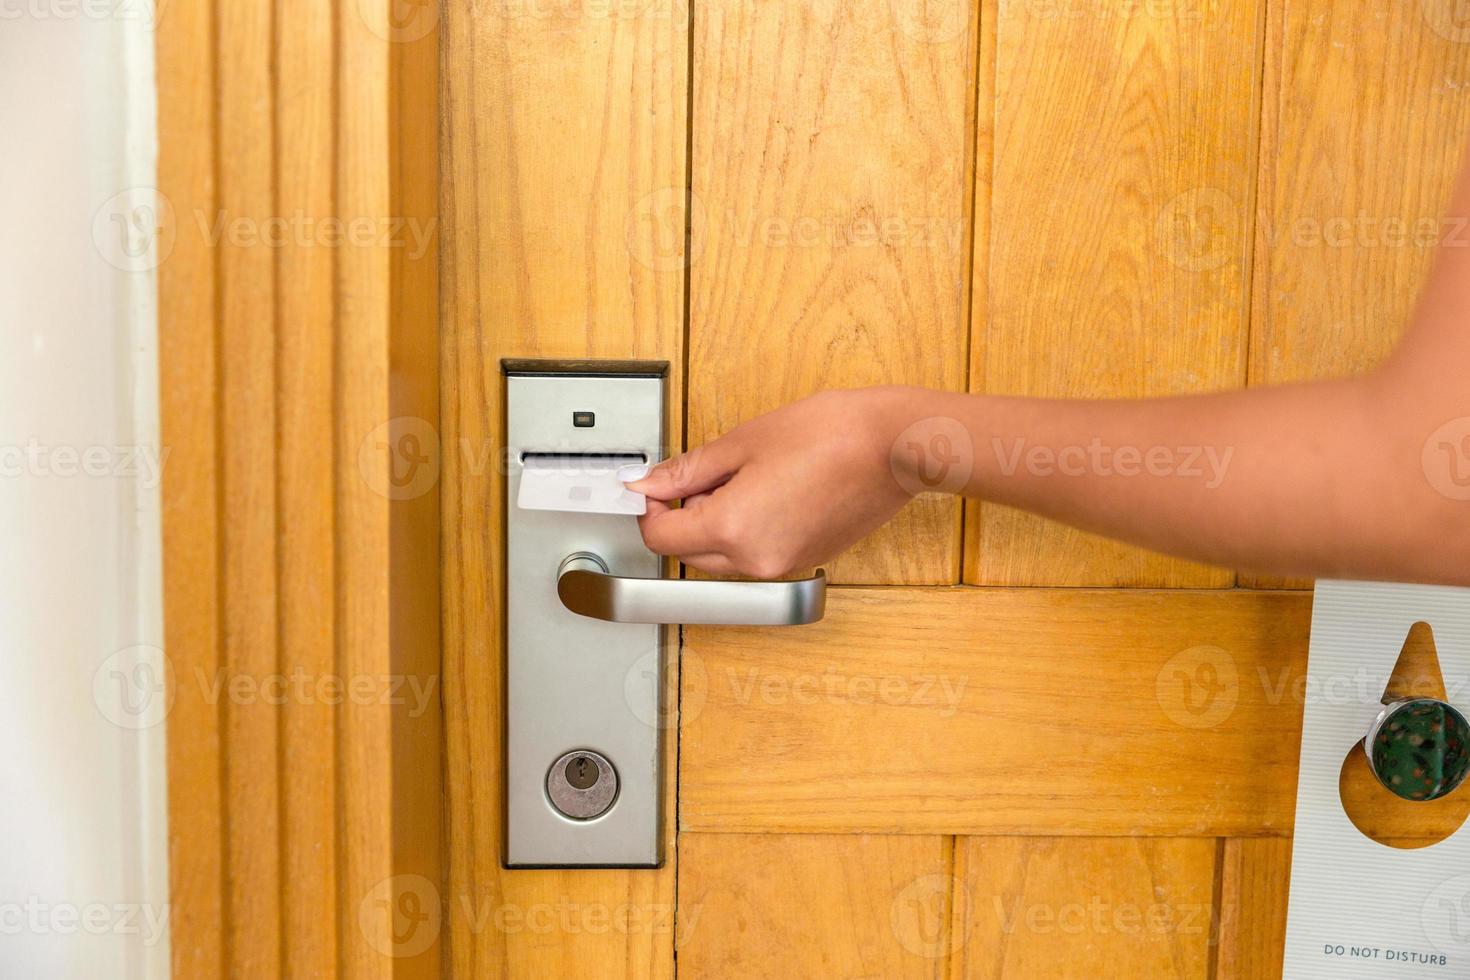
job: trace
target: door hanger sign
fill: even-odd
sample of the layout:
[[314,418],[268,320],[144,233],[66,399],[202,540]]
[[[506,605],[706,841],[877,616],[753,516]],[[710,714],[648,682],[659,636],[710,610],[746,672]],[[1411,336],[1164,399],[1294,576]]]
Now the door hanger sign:
[[[1470,828],[1462,826],[1444,840],[1416,849],[1395,848],[1368,838],[1348,818],[1339,791],[1340,773],[1350,752],[1365,752],[1364,741],[1372,732],[1372,767],[1384,787],[1412,800],[1434,795],[1434,776],[1445,772],[1441,787],[1462,776],[1470,750],[1463,739],[1466,714],[1470,716],[1470,588],[1322,581],[1317,584],[1312,618],[1283,974],[1288,979],[1470,977]],[[1444,702],[1418,698],[1384,706],[1385,691],[1409,631],[1421,622],[1432,630],[1446,693]],[[1452,792],[1470,793],[1470,782]]]

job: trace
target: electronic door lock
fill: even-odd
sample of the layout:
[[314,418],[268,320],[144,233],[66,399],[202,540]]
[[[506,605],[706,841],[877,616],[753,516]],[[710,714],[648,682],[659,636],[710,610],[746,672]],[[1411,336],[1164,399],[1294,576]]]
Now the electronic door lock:
[[[666,409],[666,363],[506,361],[507,474],[506,503],[505,863],[507,867],[657,867],[662,863],[663,779],[665,624],[796,625],[818,621],[824,613],[825,575],[794,582],[745,582],[663,579],[662,559],[644,546],[635,518],[610,475],[625,463],[654,464],[662,458]],[[600,482],[564,479],[558,466],[595,468]],[[527,469],[533,470],[525,502],[520,494]],[[547,503],[559,493],[565,509]]]

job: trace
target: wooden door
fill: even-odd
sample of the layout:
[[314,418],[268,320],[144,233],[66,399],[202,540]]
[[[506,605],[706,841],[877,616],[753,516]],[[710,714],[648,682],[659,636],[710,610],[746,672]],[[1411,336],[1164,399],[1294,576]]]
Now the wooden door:
[[[500,866],[502,558],[501,357],[650,358],[672,362],[674,448],[695,446],[747,418],[819,389],[893,381],[975,392],[1073,396],[1140,396],[1223,389],[1341,373],[1370,365],[1393,344],[1435,242],[1456,233],[1437,220],[1470,123],[1470,27],[1438,0],[714,0],[445,3],[441,22],[441,262],[447,959],[455,977],[1266,977],[1279,975],[1310,602],[1308,583],[1253,579],[1124,547],[996,506],[927,496],[834,563],[826,621],[803,629],[688,628],[674,634],[668,674],[679,721],[668,746],[668,864],[659,871],[506,871]],[[1404,838],[1443,832],[1426,824],[1398,829]]]

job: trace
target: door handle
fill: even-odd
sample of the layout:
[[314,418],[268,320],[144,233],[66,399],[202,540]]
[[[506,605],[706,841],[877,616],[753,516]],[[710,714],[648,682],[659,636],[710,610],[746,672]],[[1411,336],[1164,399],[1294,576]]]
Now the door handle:
[[827,578],[822,570],[804,581],[744,582],[627,577],[610,574],[607,564],[592,552],[577,552],[564,559],[558,572],[557,593],[563,605],[573,613],[595,619],[619,623],[777,626],[810,624],[823,618]]

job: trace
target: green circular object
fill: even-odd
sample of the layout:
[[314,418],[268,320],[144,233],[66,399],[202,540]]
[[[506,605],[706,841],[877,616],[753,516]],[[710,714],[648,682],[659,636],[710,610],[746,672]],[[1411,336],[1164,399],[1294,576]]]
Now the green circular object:
[[1377,717],[1364,742],[1372,771],[1381,783],[1397,796],[1410,801],[1428,801],[1441,798],[1454,791],[1470,772],[1470,724],[1458,710],[1445,702],[1430,698],[1416,698],[1389,703]]

